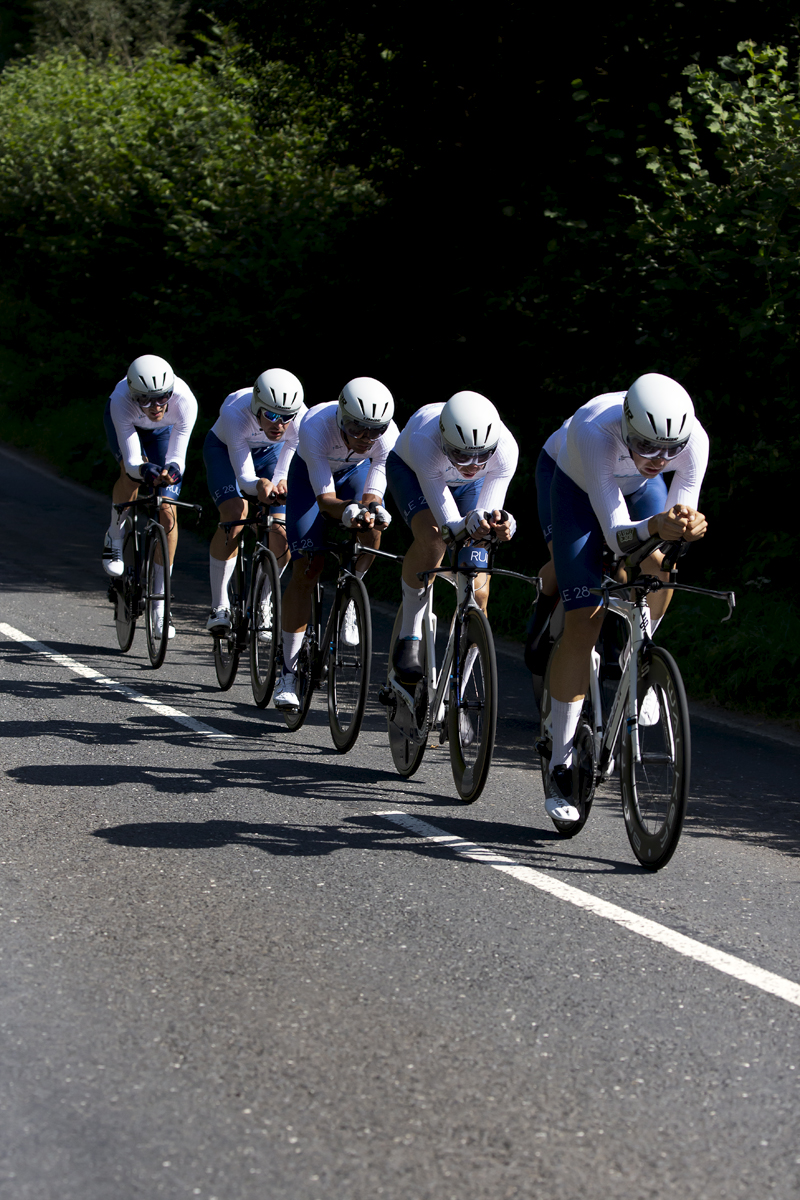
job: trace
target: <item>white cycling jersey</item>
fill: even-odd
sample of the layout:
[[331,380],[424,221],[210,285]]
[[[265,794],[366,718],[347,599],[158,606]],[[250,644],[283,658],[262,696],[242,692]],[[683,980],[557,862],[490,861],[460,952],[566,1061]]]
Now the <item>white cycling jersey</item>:
[[137,478],[144,461],[137,429],[158,430],[169,426],[170,434],[165,463],[175,462],[182,474],[185,469],[185,461],[189,438],[197,418],[198,404],[192,392],[183,379],[175,377],[173,394],[162,419],[155,422],[130,394],[126,378],[121,379],[111,394],[110,411],[127,475]]
[[[251,451],[275,444],[274,440],[267,437],[250,407],[253,393],[253,388],[244,388],[230,394],[222,404],[219,417],[211,430],[227,447],[230,460],[240,488],[244,493],[255,494],[258,482]],[[308,409],[304,403],[295,418],[284,427],[284,432],[277,441],[283,443],[273,475],[273,482],[286,479],[291,461],[297,449],[300,424]]]
[[[422,407],[412,416],[400,435],[394,448],[396,453],[416,473],[426,501],[439,525],[458,521],[461,515],[450,488],[472,482],[460,473],[443,452],[438,420],[445,403],[434,403]],[[519,455],[518,446],[512,434],[501,421],[500,436],[496,451],[480,476],[482,486],[476,506],[479,512],[502,510],[508,487],[516,469]]]
[[333,474],[369,459],[371,465],[363,492],[384,497],[386,486],[386,459],[398,437],[398,429],[394,421],[390,422],[387,430],[372,446],[368,453],[349,450],[337,422],[338,400],[321,404],[310,409],[301,426],[298,451],[308,468],[309,477],[315,496],[335,493]]
[[567,433],[572,417],[568,417],[562,424],[547,440],[544,445],[543,449],[553,460],[557,462],[559,453],[566,438]]
[[[609,547],[618,547],[623,554],[630,547],[618,540],[618,533],[631,530],[632,524],[625,498],[644,484],[646,478],[637,470],[622,434],[622,410],[625,391],[600,395],[580,408],[571,418],[557,458],[557,465],[588,495]],[[685,504],[696,509],[709,455],[709,437],[699,421],[695,420],[686,449],[669,461],[664,473],[673,472],[668,492],[665,511],[677,504]],[[646,519],[634,525],[640,540],[645,541],[649,535]]]

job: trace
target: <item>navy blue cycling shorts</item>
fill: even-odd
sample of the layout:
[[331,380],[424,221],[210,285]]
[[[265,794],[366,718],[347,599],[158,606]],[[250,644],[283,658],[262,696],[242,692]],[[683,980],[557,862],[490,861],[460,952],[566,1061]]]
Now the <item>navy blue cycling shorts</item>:
[[[552,523],[552,544],[554,564],[562,601],[566,611],[598,605],[598,597],[591,594],[590,589],[599,587],[602,580],[603,532],[588,495],[554,464],[549,498]],[[665,510],[668,487],[662,475],[644,481],[636,491],[625,498],[632,524]],[[539,484],[537,467],[537,489]]]
[[[203,453],[209,490],[215,504],[218,508],[224,501],[242,496],[230,459],[227,446],[213,431],[209,431],[204,442]],[[274,473],[283,444],[281,442],[255,448],[252,452],[254,467],[257,476],[272,481]],[[285,507],[271,507],[271,513],[276,516],[285,512]]]
[[[140,441],[142,453],[148,462],[165,467],[169,444],[171,425],[159,429],[135,428]],[[104,411],[103,422],[107,437],[107,444],[116,461],[122,465],[123,458],[114,424],[110,412],[111,402],[109,398]],[[162,497],[175,499],[179,497],[183,480],[175,484],[158,490]]]
[[[307,465],[297,452],[291,462],[287,483],[286,533],[292,559],[297,559],[308,553],[316,553],[323,548],[325,541],[325,519],[319,509],[316,497],[309,478]],[[335,493],[338,499],[361,502],[372,463],[368,458],[333,474]]]

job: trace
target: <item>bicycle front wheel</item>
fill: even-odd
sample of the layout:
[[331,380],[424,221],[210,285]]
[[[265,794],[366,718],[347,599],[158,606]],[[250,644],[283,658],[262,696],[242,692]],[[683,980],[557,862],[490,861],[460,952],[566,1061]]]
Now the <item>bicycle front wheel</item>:
[[366,588],[360,579],[349,575],[337,591],[335,600],[336,612],[332,629],[333,635],[328,657],[328,709],[331,734],[336,748],[342,753],[348,752],[355,743],[361,728],[370,680],[372,649],[371,612]]
[[686,693],[678,667],[671,655],[660,647],[652,646],[647,657],[640,657],[638,686],[640,763],[634,761],[631,740],[627,732],[622,739],[621,784],[624,819],[631,846],[638,861],[646,868],[656,870],[666,865],[676,849],[680,837],[688,799],[690,776],[690,728]]
[[288,730],[295,731],[304,724],[309,711],[314,690],[318,682],[319,664],[319,629],[321,598],[319,590],[316,586],[312,591],[311,600],[311,614],[302,645],[297,665],[296,684],[299,708],[295,710],[282,710]]
[[[423,758],[427,742],[428,715],[427,658],[424,638],[422,643],[423,659],[423,677],[414,690],[414,710],[413,714],[402,700],[393,693],[387,677],[387,721],[390,750],[396,770],[402,777],[411,777],[418,769]],[[402,624],[402,605],[397,614],[391,637],[388,662],[390,672],[396,643]]]
[[277,562],[271,551],[265,550],[259,553],[253,564],[253,577],[251,619],[250,663],[251,685],[255,704],[264,709],[269,703],[274,689],[277,655],[281,645],[281,600]]
[[135,533],[130,529],[124,538],[123,553],[124,572],[116,584],[115,626],[119,645],[122,652],[126,652],[130,649],[135,632],[137,616],[137,593],[135,563]]
[[[160,524],[154,522],[148,526],[144,582],[144,609],[146,638],[149,658],[153,668],[158,669],[163,663],[167,647],[171,610],[171,587],[167,538],[164,529]],[[161,583],[156,583],[157,568]]]
[[244,586],[244,573],[242,553],[239,549],[234,570],[228,585],[228,605],[230,616],[230,628],[214,634],[214,659],[217,678],[221,690],[228,690],[232,685],[237,675],[241,649],[241,642],[246,629]]
[[496,731],[498,690],[496,657],[491,629],[486,615],[480,609],[469,609],[461,624],[456,661],[454,661],[447,716],[451,766],[458,795],[466,803],[472,803],[479,797],[484,787],[491,763]]

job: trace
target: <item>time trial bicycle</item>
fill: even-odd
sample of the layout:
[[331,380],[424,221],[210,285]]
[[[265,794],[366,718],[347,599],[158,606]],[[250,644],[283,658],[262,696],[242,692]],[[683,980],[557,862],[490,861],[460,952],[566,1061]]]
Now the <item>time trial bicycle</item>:
[[[495,648],[490,622],[474,596],[477,576],[486,574],[521,579],[538,588],[538,578],[494,567],[496,540],[472,541],[464,532],[455,538],[446,524],[441,531],[444,542],[451,550],[452,565],[435,568],[417,575],[428,589],[423,618],[422,656],[424,677],[412,688],[398,682],[393,664],[394,647],[402,625],[402,607],[398,612],[391,638],[387,679],[378,696],[386,708],[389,743],[394,765],[401,776],[410,777],[419,769],[431,734],[438,731],[440,744],[448,743],[452,773],[458,795],[464,803],[472,803],[479,798],[488,777],[495,742],[498,706],[498,680]],[[437,668],[436,655],[437,616],[433,606],[434,587],[427,584],[438,576],[456,586],[457,598],[441,668]]]
[[[591,590],[602,606],[617,618],[616,628],[607,621],[591,656],[590,683],[573,741],[573,802],[581,817],[573,823],[552,819],[558,833],[569,838],[581,831],[589,815],[597,786],[619,769],[623,814],[630,845],[640,865],[655,871],[668,864],[680,840],[689,794],[691,757],[690,724],[686,691],[674,656],[652,641],[647,597],[665,588],[723,599],[728,605],[727,622],[735,606],[735,594],[678,583],[676,561],[688,545],[665,542],[655,535],[623,561],[624,582],[605,574],[600,588]],[[541,735],[537,745],[546,790],[552,749],[550,670],[560,635],[552,637],[552,647],[542,684],[540,701]],[[641,562],[658,549],[665,551],[663,568],[671,573],[668,583],[650,575],[637,574]],[[551,621],[551,630],[556,631],[560,604]]]
[[258,707],[265,708],[269,703],[274,688],[277,657],[281,643],[281,612],[280,569],[275,556],[269,547],[269,532],[273,524],[284,525],[284,518],[273,516],[265,504],[258,504],[257,513],[241,520],[219,523],[229,537],[232,529],[242,526],[256,528],[256,542],[251,554],[245,552],[243,532],[239,539],[234,569],[228,585],[229,627],[213,630],[215,671],[221,690],[228,690],[235,680],[241,656],[249,648],[250,681],[254,700]]
[[[131,647],[138,618],[144,617],[148,655],[153,668],[159,668],[163,663],[166,654],[171,616],[171,585],[167,536],[159,520],[159,512],[163,504],[194,510],[198,514],[202,512],[202,506],[158,495],[150,495],[113,506],[121,517],[124,512],[123,573],[109,585],[108,598],[115,606],[115,626],[120,649],[126,653]],[[162,568],[163,582],[156,584],[157,568]]]

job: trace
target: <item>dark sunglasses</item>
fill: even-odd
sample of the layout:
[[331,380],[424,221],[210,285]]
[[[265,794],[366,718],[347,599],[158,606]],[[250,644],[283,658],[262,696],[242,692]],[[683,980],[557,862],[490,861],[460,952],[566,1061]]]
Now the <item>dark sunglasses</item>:
[[158,398],[145,399],[137,397],[137,401],[141,407],[145,408],[158,407],[166,407],[174,392],[171,391]]
[[460,450],[444,445],[443,449],[446,456],[455,467],[482,466],[489,462],[496,451],[496,447],[488,449],[472,452],[465,450]]
[[287,424],[294,420],[297,413],[287,414],[280,412],[275,412],[262,408],[258,415],[265,417],[269,422],[276,423]]
[[385,434],[388,429],[388,423],[378,426],[370,426],[354,420],[346,420],[344,423],[344,430],[347,435],[358,440],[363,439],[367,439],[374,442],[378,440]]

